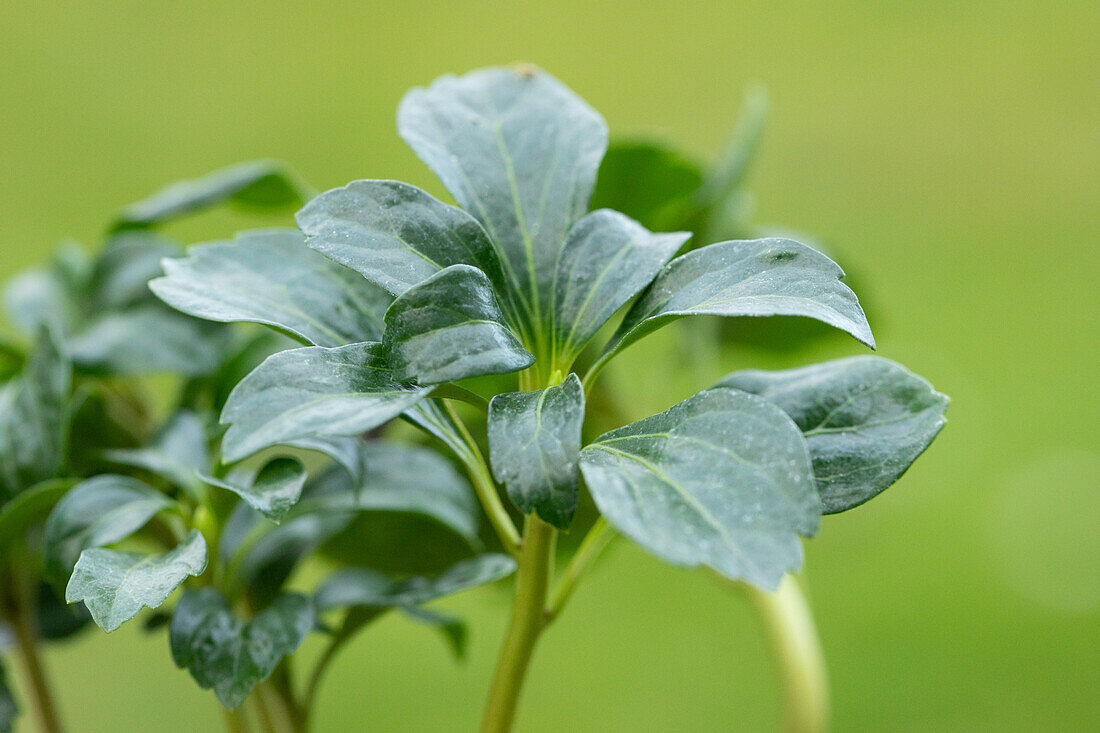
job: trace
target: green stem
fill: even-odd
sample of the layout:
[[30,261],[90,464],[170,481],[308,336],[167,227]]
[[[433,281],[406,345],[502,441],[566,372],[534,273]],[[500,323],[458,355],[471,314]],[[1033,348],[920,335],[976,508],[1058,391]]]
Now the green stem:
[[503,644],[486,706],[481,729],[482,733],[506,733],[511,730],[527,670],[538,638],[545,625],[544,611],[551,570],[554,542],[556,534],[554,528],[533,515],[528,515],[518,561],[512,618]]
[[559,615],[575,590],[581,579],[595,562],[606,547],[616,535],[615,530],[602,515],[589,530],[582,541],[580,546],[570,561],[547,606],[545,616],[545,623],[549,624]]
[[236,710],[230,710],[222,708],[226,730],[230,733],[250,733],[250,728],[243,707]]
[[762,620],[782,676],[786,713],[786,730],[790,733],[821,733],[828,729],[829,709],[827,676],[821,644],[809,605],[796,579],[788,574],[782,581],[776,593],[766,592],[744,583],[740,584]]
[[14,559],[9,566],[12,592],[6,615],[14,636],[16,653],[24,675],[29,702],[42,733],[62,733],[63,729],[43,663],[39,653],[38,635],[33,584],[26,571],[28,560],[23,557]]
[[444,407],[467,448],[467,454],[460,457],[466,462],[476,494],[483,508],[506,551],[515,556],[519,551],[519,534],[499,495],[487,465],[477,444],[461,419],[448,401],[443,401]]

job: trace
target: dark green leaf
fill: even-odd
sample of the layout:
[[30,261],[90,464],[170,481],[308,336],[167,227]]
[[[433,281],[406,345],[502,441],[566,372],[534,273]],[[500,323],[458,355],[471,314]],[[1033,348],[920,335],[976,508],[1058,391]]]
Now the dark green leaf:
[[583,387],[575,374],[571,374],[560,384],[543,390],[498,394],[491,400],[488,418],[488,435],[493,473],[497,481],[503,483],[511,500],[525,514],[536,513],[547,522],[561,529],[568,528],[577,506],[578,458],[585,407]]
[[300,498],[303,486],[308,475],[301,462],[292,457],[278,457],[265,464],[247,484],[226,480],[204,477],[204,481],[212,485],[232,491],[267,518],[277,523],[281,521]]
[[134,449],[117,449],[105,451],[104,458],[112,463],[144,469],[167,480],[177,486],[188,489],[193,493],[198,483],[197,473],[209,469],[210,462],[205,426],[200,416],[188,411],[179,411],[171,417],[147,446]]
[[503,266],[512,287],[505,297],[528,312],[529,323],[540,329],[549,315],[549,303],[555,263],[571,226],[587,209],[597,170],[607,145],[607,127],[600,115],[569,89],[545,72],[526,68],[477,70],[461,77],[446,76],[406,94],[398,109],[398,133],[442,181],[461,206],[481,222],[503,255]]
[[231,242],[217,242],[192,248],[186,258],[164,261],[165,276],[152,281],[149,286],[157,296],[178,310],[200,318],[223,322],[250,321],[280,328],[316,345],[330,347],[379,339],[382,331],[381,317],[393,298],[354,272],[319,255],[307,248],[302,233],[287,229],[242,232]]
[[466,624],[461,618],[435,610],[431,610],[419,607],[409,607],[401,609],[405,616],[416,622],[439,630],[456,658],[460,660],[465,659],[468,636],[468,629]]
[[609,353],[617,351],[670,321],[693,315],[750,316],[790,315],[811,317],[843,330],[873,348],[874,339],[855,294],[840,281],[844,271],[827,257],[804,245],[783,238],[716,243],[693,251],[671,261],[631,308],[608,348]]
[[50,479],[35,485],[18,494],[10,501],[0,507],[0,550],[6,544],[12,542],[26,542],[24,534],[28,528],[46,516],[72,486],[75,481],[66,479]]
[[383,358],[381,343],[368,342],[336,348],[310,347],[285,351],[271,356],[240,382],[230,395],[222,414],[222,421],[230,425],[222,443],[223,461],[235,462],[267,446],[315,436],[343,436],[360,434],[378,426],[397,416],[428,394],[431,389],[401,383],[396,379]]
[[407,290],[394,301],[385,315],[386,328],[383,340],[396,379],[424,384],[438,384],[476,376],[514,372],[534,364],[534,358],[508,329],[487,276],[476,268],[465,265],[455,265],[444,269]]
[[842,512],[866,502],[896,482],[918,456],[927,448],[946,422],[944,415],[949,399],[934,390],[931,384],[895,362],[876,356],[859,356],[789,370],[772,372],[753,370],[733,373],[719,384],[759,395],[782,408],[803,432],[813,461],[816,484],[826,513]]
[[557,264],[554,288],[554,356],[555,364],[569,364],[606,321],[649,283],[689,237],[691,233],[653,234],[631,219],[615,211],[599,210],[586,215],[573,227]]
[[615,528],[661,558],[678,565],[708,565],[728,577],[775,590],[783,573],[799,568],[803,558],[798,536],[813,535],[820,521],[821,504],[814,487],[811,461],[800,431],[785,413],[762,398],[721,387],[700,393],[662,413],[605,434],[581,451],[580,466],[598,508]]
[[12,733],[15,720],[19,713],[19,708],[16,702],[13,694],[7,682],[5,669],[3,659],[0,659],[0,733]]
[[315,599],[318,610],[356,606],[377,607],[414,606],[508,576],[515,571],[516,563],[510,556],[496,554],[485,554],[459,562],[435,577],[418,576],[399,578],[364,568],[352,568],[339,571],[331,576],[316,593]]
[[150,227],[227,201],[252,207],[283,207],[301,203],[304,199],[301,185],[285,165],[275,161],[262,160],[241,163],[215,171],[200,178],[173,183],[147,198],[127,206],[119,215],[113,226],[113,230]]
[[461,209],[443,203],[418,188],[401,182],[380,180],[360,180],[322,194],[304,207],[297,215],[297,224],[309,238],[309,246],[328,257],[361,273],[365,278],[397,296],[447,266],[465,264],[478,267],[500,288],[504,283],[499,256],[479,222]]
[[82,552],[66,589],[66,600],[70,603],[83,601],[95,621],[104,631],[111,632],[136,615],[143,607],[156,608],[189,576],[197,576],[203,572],[207,563],[207,547],[200,532],[192,530],[186,539],[176,548],[163,555],[151,555],[98,548],[87,549]]
[[616,141],[611,144],[601,164],[591,204],[592,209],[606,208],[621,212],[654,231],[666,231],[684,226],[693,207],[696,193],[702,182],[702,173],[696,164],[657,143],[645,141]]
[[174,612],[169,634],[173,660],[178,667],[188,669],[197,683],[204,689],[213,688],[220,702],[230,710],[239,707],[256,685],[268,678],[283,657],[293,653],[313,628],[315,615],[310,599],[297,594],[284,594],[277,597],[272,604],[247,621],[242,621],[231,612],[225,599],[213,588],[186,592]]
[[82,604],[68,604],[52,585],[47,582],[42,582],[38,584],[35,606],[37,618],[37,631],[42,639],[50,641],[64,640],[72,637],[93,622],[86,607]]
[[85,368],[110,371],[125,375],[171,373],[193,376],[209,374],[219,366],[228,335],[224,328],[185,316],[161,303],[153,300],[122,311],[107,312],[91,321],[67,343],[74,362]]
[[170,499],[137,479],[125,476],[105,474],[88,479],[75,486],[56,506],[46,521],[44,540],[44,555],[47,577],[61,586],[66,581],[83,549],[111,544],[127,537],[142,527],[158,513],[175,505]]
[[41,481],[58,477],[64,467],[69,431],[68,403],[72,377],[70,364],[51,333],[43,328],[20,377],[0,386],[0,502]]

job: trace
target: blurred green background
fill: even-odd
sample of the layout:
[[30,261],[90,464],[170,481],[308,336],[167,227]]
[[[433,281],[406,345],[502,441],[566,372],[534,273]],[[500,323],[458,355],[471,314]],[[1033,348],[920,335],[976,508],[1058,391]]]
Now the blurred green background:
[[[395,105],[405,90],[444,73],[517,60],[535,61],[574,88],[607,117],[614,135],[657,135],[704,159],[719,152],[750,81],[766,83],[772,105],[762,153],[751,179],[760,222],[780,223],[816,235],[852,273],[884,356],[903,362],[953,398],[948,427],[900,484],[866,507],[827,520],[808,548],[806,577],[829,661],[837,731],[1100,730],[1100,394],[1097,384],[1100,275],[1100,3],[1086,2],[757,3],[637,2],[444,3],[440,2],[32,3],[7,0],[0,5],[0,277],[41,259],[65,236],[93,245],[114,210],[172,181],[257,156],[285,158],[321,190],[363,177],[403,179],[442,192],[394,132]],[[700,573],[670,568],[620,539],[543,642],[533,668],[518,727],[525,731],[768,731],[780,718],[777,681],[748,607]],[[504,589],[490,587],[445,603],[471,619],[470,659],[457,667],[437,638],[395,617],[360,638],[336,664],[320,699],[319,731],[462,731],[476,724],[507,610]],[[109,637],[97,632],[49,655],[65,715],[76,732],[218,730],[216,702],[172,666],[163,637],[145,638],[131,625]],[[609,377],[627,395],[633,418],[663,409],[735,368],[789,366],[862,351],[854,341],[833,340],[785,357],[733,349],[707,365],[678,360],[679,326],[631,350]],[[176,232],[190,240],[223,234],[233,217],[207,217]]]

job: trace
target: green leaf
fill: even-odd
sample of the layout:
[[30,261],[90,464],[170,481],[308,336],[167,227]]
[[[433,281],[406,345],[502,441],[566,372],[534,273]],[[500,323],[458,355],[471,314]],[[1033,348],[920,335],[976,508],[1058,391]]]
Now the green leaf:
[[762,396],[785,411],[802,430],[812,458],[817,487],[826,513],[844,512],[869,500],[896,482],[939,433],[946,421],[944,414],[950,400],[934,390],[931,384],[895,362],[876,356],[859,356],[788,370],[771,372],[752,370],[730,374],[719,384]]
[[285,207],[304,202],[303,187],[286,165],[277,161],[261,160],[241,163],[218,170],[196,179],[179,181],[164,188],[145,199],[131,204],[122,210],[111,228],[116,230],[150,227],[226,202],[255,207]]
[[465,264],[478,267],[499,287],[505,286],[499,256],[479,222],[461,209],[441,202],[420,189],[401,182],[381,180],[359,180],[320,195],[304,207],[296,216],[298,225],[308,237],[309,246],[335,261],[360,273],[368,280],[396,296],[450,265]]
[[247,232],[238,235],[233,242],[217,242],[192,248],[186,258],[164,261],[165,276],[152,281],[149,286],[157,296],[176,309],[197,317],[222,322],[245,321],[260,323],[282,329],[316,345],[330,347],[379,339],[382,331],[381,317],[393,298],[356,273],[317,254],[306,247],[302,234],[294,230],[278,229]]
[[14,326],[25,334],[36,334],[44,327],[50,327],[59,337],[69,334],[82,318],[84,305],[82,301],[92,267],[90,256],[77,244],[68,242],[58,248],[49,264],[43,267],[30,268],[18,274],[6,283],[3,294],[4,308]]
[[268,678],[283,657],[293,653],[313,628],[315,616],[313,606],[308,598],[297,594],[284,594],[277,597],[272,604],[245,622],[233,615],[225,599],[213,588],[184,593],[174,613],[169,632],[170,644],[173,660],[178,667],[187,669],[202,689],[213,689],[220,702],[228,709],[236,709],[245,700],[256,685]]
[[158,513],[175,505],[171,499],[138,480],[127,476],[105,474],[85,480],[70,490],[56,506],[46,521],[44,537],[44,558],[47,577],[60,585],[67,581],[78,558],[86,548],[103,546],[122,540],[141,528]]
[[3,659],[0,659],[0,733],[12,733],[15,720],[19,713],[19,707],[7,682],[5,669]]
[[511,500],[525,514],[536,513],[547,522],[561,529],[568,529],[577,506],[578,470],[577,464],[585,406],[583,387],[576,375],[571,373],[561,384],[541,390],[498,394],[491,400],[488,418],[488,435],[493,473],[497,481],[503,483]]
[[515,571],[516,563],[511,557],[499,554],[484,554],[459,562],[435,577],[417,576],[400,578],[364,568],[351,568],[338,571],[329,577],[317,591],[315,598],[317,608],[322,611],[340,607],[375,607],[414,606],[506,577]]
[[163,478],[176,486],[187,489],[196,495],[199,481],[196,473],[209,469],[210,459],[204,422],[197,414],[184,410],[176,413],[166,422],[147,446],[134,449],[115,449],[104,451],[103,458],[113,463],[143,469]]
[[228,480],[222,480],[206,476],[202,479],[207,483],[228,490],[236,494],[267,518],[277,523],[281,521],[300,498],[307,476],[306,470],[299,460],[289,457],[277,457],[267,462],[247,485]]
[[437,384],[477,376],[508,373],[523,369],[534,363],[534,358],[508,329],[487,276],[476,268],[465,265],[455,265],[444,269],[407,290],[394,301],[385,315],[386,328],[383,340],[395,378],[400,381],[415,381],[420,384]]
[[108,239],[93,265],[89,285],[90,299],[96,309],[115,310],[124,308],[152,299],[148,281],[163,274],[162,261],[168,258],[177,258],[184,255],[184,247],[152,232],[135,231],[118,234]]
[[631,308],[605,353],[613,354],[668,322],[692,315],[747,316],[765,316],[782,315],[811,317],[845,331],[874,349],[874,339],[855,294],[840,281],[844,271],[827,257],[804,245],[786,239],[761,239],[713,244],[682,255],[669,263]]
[[83,601],[97,625],[107,632],[113,631],[136,615],[143,607],[156,608],[189,576],[199,576],[205,569],[207,562],[207,551],[205,542],[199,530],[192,530],[180,546],[162,555],[151,555],[98,548],[85,549],[81,554],[66,589],[66,600],[70,603]]
[[73,485],[74,481],[67,479],[49,479],[33,486],[16,495],[12,500],[0,507],[0,550],[6,544],[12,542],[26,542],[25,534],[26,530],[48,514]]
[[93,320],[70,339],[68,346],[74,362],[85,368],[109,371],[124,375],[176,373],[186,376],[198,376],[212,373],[220,365],[221,355],[229,336],[222,327],[185,316],[161,303],[153,301],[120,311],[107,312]]
[[513,302],[519,312],[526,311],[532,329],[541,329],[549,316],[549,302],[556,260],[572,225],[587,210],[599,163],[607,147],[607,128],[603,118],[583,100],[547,73],[529,68],[492,68],[475,71],[461,77],[443,76],[426,88],[413,89],[405,95],[398,109],[398,133],[438,177],[463,208],[479,220],[503,255],[502,264],[512,288],[501,296]]
[[610,146],[601,164],[591,203],[593,209],[612,209],[637,220],[642,225],[654,231],[666,231],[684,226],[694,206],[696,193],[702,182],[702,173],[697,165],[658,143],[645,141],[614,141]]
[[223,461],[235,462],[268,446],[314,436],[344,436],[364,433],[399,415],[429,393],[431,389],[402,383],[396,379],[383,356],[381,343],[369,342],[336,348],[310,347],[279,352],[270,357],[241,381],[229,396],[220,419],[230,425],[222,441]]
[[690,233],[653,234],[628,217],[611,210],[599,210],[586,215],[573,227],[557,264],[554,287],[555,349],[555,364],[571,364],[577,355],[608,319],[648,284],[689,237]]
[[465,658],[468,638],[468,629],[466,624],[461,618],[435,610],[426,609],[421,607],[407,607],[401,609],[404,615],[413,621],[439,630],[456,658],[461,661]]
[[21,375],[0,387],[0,503],[31,486],[60,475],[64,466],[69,436],[69,411],[68,406],[72,377],[71,366],[50,331],[43,329]]
[[685,566],[707,565],[728,577],[775,590],[783,574],[801,566],[802,554],[798,536],[812,536],[820,522],[821,504],[814,487],[811,460],[800,431],[785,413],[762,398],[722,387],[700,393],[662,413],[605,434],[581,451],[580,465],[587,484],[600,511],[616,529],[666,561]]

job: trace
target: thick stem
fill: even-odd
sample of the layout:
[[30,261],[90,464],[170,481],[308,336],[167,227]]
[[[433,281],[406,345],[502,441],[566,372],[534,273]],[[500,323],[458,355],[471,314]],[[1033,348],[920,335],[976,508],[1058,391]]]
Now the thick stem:
[[809,605],[798,583],[793,576],[787,575],[782,581],[777,591],[773,593],[765,592],[747,584],[741,584],[763,623],[782,677],[786,712],[786,730],[790,733],[821,733],[828,729],[829,709],[827,675],[820,641]]
[[43,733],[62,733],[63,730],[44,666],[39,653],[36,607],[33,584],[26,574],[26,559],[16,558],[10,565],[11,594],[6,615],[12,630],[15,642],[15,649],[24,677],[30,706],[37,720],[39,728]]
[[523,539],[519,554],[512,619],[503,644],[486,706],[481,729],[482,733],[506,733],[511,730],[527,670],[536,644],[545,623],[544,611],[551,571],[555,529],[534,515],[529,515],[526,520]]

